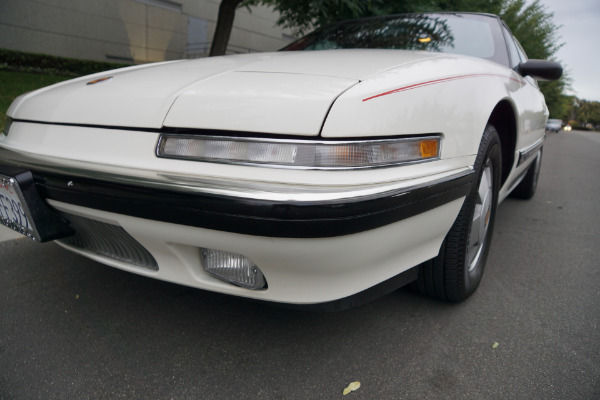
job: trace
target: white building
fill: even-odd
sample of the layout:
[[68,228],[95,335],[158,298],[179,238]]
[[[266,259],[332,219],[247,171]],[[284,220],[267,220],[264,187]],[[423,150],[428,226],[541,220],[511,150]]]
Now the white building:
[[[206,56],[209,51],[216,24],[220,0],[0,0],[0,48],[20,51],[91,60],[130,63],[140,63]],[[258,6],[250,9],[241,8],[237,11],[227,53],[240,53],[278,50],[294,38],[287,32],[275,25],[278,15],[269,8]]]

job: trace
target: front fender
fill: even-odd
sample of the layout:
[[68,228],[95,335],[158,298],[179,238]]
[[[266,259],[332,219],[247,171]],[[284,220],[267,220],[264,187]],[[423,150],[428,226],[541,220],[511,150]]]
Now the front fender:
[[335,101],[325,122],[322,132],[322,137],[360,137],[441,133],[444,138],[441,158],[452,158],[476,154],[483,131],[494,108],[502,100],[508,98],[512,99],[526,83],[518,74],[496,63],[469,57],[449,55],[441,55],[436,58],[421,60],[391,69],[366,80],[348,90]]

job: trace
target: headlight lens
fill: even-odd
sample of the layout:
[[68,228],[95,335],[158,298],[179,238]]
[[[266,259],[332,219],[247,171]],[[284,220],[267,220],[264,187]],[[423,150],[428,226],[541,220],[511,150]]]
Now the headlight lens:
[[247,165],[266,165],[274,167],[318,169],[347,169],[380,167],[438,159],[440,152],[440,136],[429,136],[414,138],[348,141],[326,141],[236,138],[173,134],[162,134],[157,147],[157,157]]

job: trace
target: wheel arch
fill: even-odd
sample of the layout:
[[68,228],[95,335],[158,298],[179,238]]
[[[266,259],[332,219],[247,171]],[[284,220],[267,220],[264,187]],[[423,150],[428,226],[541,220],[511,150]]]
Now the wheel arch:
[[502,158],[501,187],[504,185],[509,175],[515,160],[515,154],[517,139],[517,123],[515,111],[512,104],[509,100],[504,99],[497,104],[491,114],[488,123],[494,126],[498,133],[501,142]]

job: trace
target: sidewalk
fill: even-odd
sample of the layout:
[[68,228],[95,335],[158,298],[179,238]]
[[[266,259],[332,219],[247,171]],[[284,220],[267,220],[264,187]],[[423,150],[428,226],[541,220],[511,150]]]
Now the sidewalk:
[[23,238],[26,237],[4,226],[0,225],[0,242],[16,239]]

